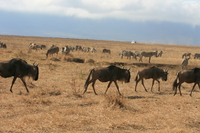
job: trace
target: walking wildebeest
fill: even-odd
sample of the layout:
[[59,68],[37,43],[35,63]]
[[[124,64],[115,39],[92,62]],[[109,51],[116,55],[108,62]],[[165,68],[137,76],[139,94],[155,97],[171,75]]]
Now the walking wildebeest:
[[[138,72],[136,77],[135,80],[136,81],[135,90],[136,92],[137,85],[140,80],[142,80],[142,84],[146,92],[147,92],[147,90],[144,84],[144,80],[142,79],[151,79],[151,78],[153,79],[151,88],[151,92],[154,84],[155,79],[158,83],[158,91],[160,91],[160,83],[159,79],[162,78],[163,81],[167,81],[168,70],[164,70],[156,67],[154,66],[149,68],[148,68]],[[139,75],[139,79],[138,77]]]
[[109,49],[104,49],[103,48],[102,53],[106,53],[111,54],[111,50]]
[[56,53],[58,56],[59,48],[57,47],[52,47],[54,48],[49,48],[51,49],[47,50],[46,57],[47,59],[49,54],[52,55]]
[[142,62],[142,57],[144,56],[145,57],[149,57],[149,64],[152,56],[158,57],[157,56],[157,51],[153,51],[155,52],[143,52],[141,53],[140,60],[138,60]]
[[[174,96],[175,95],[177,94],[177,86],[179,89],[180,94],[182,97],[181,88],[181,84],[185,82],[188,83],[194,83],[194,84],[191,91],[190,96],[192,96],[192,92],[194,89],[197,83],[200,89],[200,68],[195,68],[193,69],[187,70],[183,70],[179,72],[178,73],[176,78],[173,83],[173,90],[175,90]],[[177,82],[178,81],[180,82]]]
[[[93,90],[96,95],[97,95],[96,90],[95,92],[95,88],[94,86],[97,79],[102,82],[106,82],[109,81],[107,88],[105,92],[105,95],[112,82],[114,82],[119,94],[120,95],[121,95],[117,82],[117,80],[122,81],[124,81],[126,83],[130,82],[130,77],[131,77],[129,69],[122,69],[118,67],[114,66],[110,65],[112,66],[110,66],[103,68],[92,69],[90,72],[90,73],[87,79],[86,80],[84,87],[85,91],[84,89],[83,95],[86,92],[89,84],[92,83]],[[92,77],[90,80],[91,75]]]
[[34,65],[29,65],[26,61],[18,58],[15,58],[5,62],[0,62],[0,76],[4,78],[6,78],[14,76],[10,89],[11,93],[12,91],[12,87],[15,82],[17,78],[20,78],[24,85],[28,93],[29,91],[28,89],[25,81],[24,78],[26,76],[32,77],[34,81],[38,80],[39,70],[38,65],[32,64]]

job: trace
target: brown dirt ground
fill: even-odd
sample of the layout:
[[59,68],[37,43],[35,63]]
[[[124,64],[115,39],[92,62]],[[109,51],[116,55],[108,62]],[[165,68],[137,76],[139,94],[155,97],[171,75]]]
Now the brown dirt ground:
[[[193,84],[183,83],[182,92],[184,96],[177,95],[173,97],[172,83],[176,77],[176,73],[180,70],[181,57],[184,52],[199,53],[200,47],[196,46],[173,45],[159,44],[150,44],[140,43],[132,44],[128,42],[93,40],[54,38],[33,37],[17,36],[12,36],[0,35],[0,42],[7,43],[7,49],[0,49],[1,55],[0,61],[6,61],[15,58],[21,58],[25,60],[30,64],[35,62],[39,63],[40,74],[38,82],[30,79],[26,79],[30,93],[27,93],[21,81],[18,79],[13,87],[13,94],[9,90],[12,78],[1,78],[0,83],[0,132],[106,132],[110,133],[123,132],[137,132],[158,133],[162,132],[169,133],[196,133],[200,132],[200,94],[197,86],[191,98],[189,95]],[[112,84],[105,96],[104,94],[107,84],[97,81],[95,85],[98,96],[94,95],[91,85],[90,85],[86,94],[82,95],[84,83],[89,73],[89,70],[95,67],[104,67],[111,64],[115,64],[120,67],[131,68],[131,82],[126,84],[118,83],[120,90],[123,95],[121,98],[118,94],[114,84]],[[134,91],[135,82],[134,80],[137,71],[153,65],[165,69],[169,69],[168,81],[161,81],[161,93],[157,89],[157,82],[154,86],[153,92],[145,92],[141,84],[138,84],[138,92]],[[60,48],[67,45],[72,46],[80,45],[84,47],[95,47],[98,53],[71,52],[67,57],[60,53],[56,56],[46,59],[45,55],[47,50],[29,51],[27,46],[32,42],[46,45],[48,49],[53,43]],[[151,64],[147,63],[148,59],[144,58],[143,63],[136,60],[120,59],[119,54],[120,50],[143,51],[148,51],[161,50],[164,52],[163,56],[158,58],[152,57]],[[200,60],[189,59],[189,68],[199,67]],[[103,48],[111,49],[111,55],[100,53]],[[152,80],[145,80],[146,88],[150,89]],[[85,63],[72,62],[74,58],[84,59]]]

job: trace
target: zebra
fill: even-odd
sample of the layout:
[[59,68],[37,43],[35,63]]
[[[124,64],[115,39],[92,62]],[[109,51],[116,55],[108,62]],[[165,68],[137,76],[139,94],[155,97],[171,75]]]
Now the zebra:
[[163,53],[163,51],[158,51],[157,56],[157,57],[161,57]]
[[182,59],[183,58],[189,57],[190,59],[191,53],[185,53],[182,55]]
[[188,60],[191,58],[186,58],[182,61],[181,66],[182,71],[184,68],[185,70],[188,64]]
[[92,47],[90,51],[93,53],[97,52],[96,51],[96,49]]
[[126,55],[127,59],[131,59],[131,56],[135,57],[133,58],[136,59],[136,54],[130,51],[123,50],[118,54],[121,55],[121,59],[122,59],[124,55],[125,57]]
[[7,48],[6,43],[1,43],[0,41],[0,48]]
[[62,47],[62,54],[66,54],[65,55],[69,54],[70,50],[70,47],[68,46],[64,46],[66,47]]
[[157,56],[158,51],[153,51],[155,52],[142,52],[140,58],[139,62],[140,60],[142,63],[142,57],[144,56],[145,57],[149,57],[149,64],[152,56],[158,57]]
[[200,54],[199,53],[195,53],[194,55],[194,59],[200,59]]

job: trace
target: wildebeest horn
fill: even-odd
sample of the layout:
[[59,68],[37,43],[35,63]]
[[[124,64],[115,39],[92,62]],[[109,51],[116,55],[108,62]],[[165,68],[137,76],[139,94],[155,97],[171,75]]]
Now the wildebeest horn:
[[37,65],[34,61],[33,65],[36,66],[40,65],[39,64],[38,62]]

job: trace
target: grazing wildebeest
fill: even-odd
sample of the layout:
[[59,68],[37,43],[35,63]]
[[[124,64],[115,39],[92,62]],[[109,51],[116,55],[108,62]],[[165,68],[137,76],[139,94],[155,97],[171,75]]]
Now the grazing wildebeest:
[[197,83],[200,89],[200,68],[195,68],[193,69],[187,70],[183,70],[179,72],[178,72],[177,76],[173,83],[173,90],[175,90],[174,96],[175,95],[177,94],[177,86],[179,89],[180,94],[182,97],[181,88],[181,84],[185,82],[188,83],[194,83],[194,84],[190,93],[190,96],[192,96],[192,92],[194,89]]
[[56,53],[58,56],[59,48],[57,47],[52,47],[54,48],[49,48],[51,49],[47,50],[46,57],[47,59],[49,54],[52,55]]
[[109,49],[104,49],[103,48],[102,53],[106,53],[111,54],[111,50]]
[[39,70],[38,65],[32,64],[34,65],[29,65],[26,61],[18,58],[15,58],[5,62],[0,62],[0,76],[4,78],[6,78],[14,76],[10,89],[11,93],[12,91],[12,87],[15,82],[17,78],[20,78],[24,85],[28,93],[29,91],[28,89],[25,81],[24,78],[26,76],[32,77],[34,81],[38,80]]
[[157,56],[157,51],[153,51],[155,52],[142,52],[140,58],[139,62],[140,61],[142,61],[142,57],[144,56],[145,57],[149,57],[149,64],[152,56],[158,57]]
[[7,48],[6,43],[0,43],[0,48]]
[[66,47],[62,47],[62,54],[66,54],[65,55],[69,54],[70,50],[69,46],[64,46]]
[[188,64],[188,60],[191,58],[186,58],[182,61],[181,66],[182,71],[184,68],[185,70]]
[[154,84],[155,79],[158,83],[158,91],[160,91],[160,83],[159,79],[162,78],[163,81],[167,81],[168,70],[164,70],[156,67],[154,66],[149,68],[148,68],[138,72],[136,77],[135,80],[136,81],[135,90],[136,92],[137,85],[140,80],[142,80],[142,84],[146,92],[147,92],[147,90],[145,86],[144,85],[144,80],[142,79],[151,79],[151,78],[153,79],[151,88],[151,92]]
[[182,55],[182,59],[183,58],[189,57],[190,59],[191,53],[185,53]]
[[130,51],[123,50],[121,51],[120,51],[119,55],[120,55],[122,60],[123,56],[126,56],[128,58],[126,59],[131,59],[131,55],[135,60],[136,58],[136,54]]
[[[121,95],[117,82],[117,80],[122,81],[124,81],[126,83],[130,82],[130,77],[131,77],[129,69],[122,69],[118,67],[114,66],[110,65],[112,66],[110,66],[103,68],[92,69],[90,72],[90,73],[87,79],[86,80],[84,87],[85,91],[84,89],[83,95],[86,92],[89,84],[92,83],[93,90],[96,95],[97,95],[96,90],[95,92],[95,88],[94,86],[97,79],[102,82],[106,82],[109,81],[109,83],[105,92],[105,95],[112,82],[114,82],[119,94]],[[91,75],[92,77],[90,80]]]
[[199,53],[195,53],[194,55],[194,59],[200,59],[200,54]]

